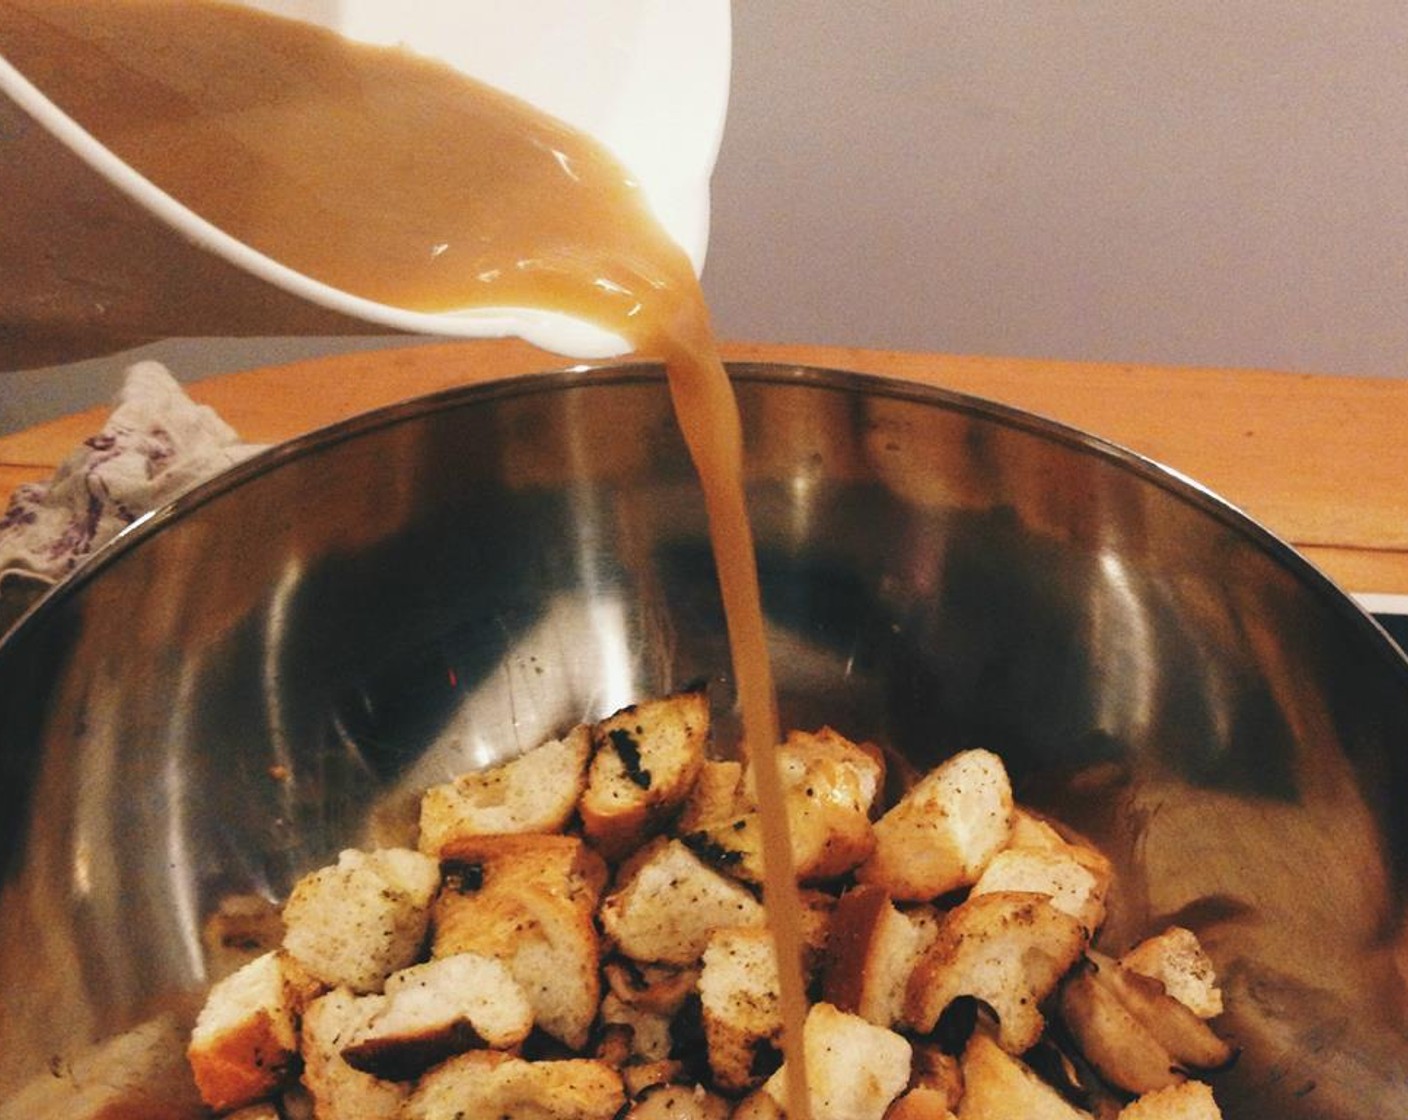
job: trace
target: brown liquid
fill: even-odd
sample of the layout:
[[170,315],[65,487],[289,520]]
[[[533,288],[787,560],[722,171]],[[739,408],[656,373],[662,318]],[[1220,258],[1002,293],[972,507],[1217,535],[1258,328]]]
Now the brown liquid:
[[779,730],[743,484],[741,425],[732,389],[714,348],[703,299],[688,260],[657,224],[627,174],[599,144],[505,95],[402,51],[357,46],[319,29],[225,4],[139,0],[0,0],[0,53],[116,154],[203,217],[274,259],[335,287],[388,304],[432,312],[465,307],[523,306],[563,312],[625,337],[638,353],[665,360],[674,407],[704,491],[741,707],[745,750],[754,764],[763,830],[765,892],[778,955],[790,1118],[808,1120],[810,1113],[801,1043],[806,1007],[801,960],[800,909],[775,748]]

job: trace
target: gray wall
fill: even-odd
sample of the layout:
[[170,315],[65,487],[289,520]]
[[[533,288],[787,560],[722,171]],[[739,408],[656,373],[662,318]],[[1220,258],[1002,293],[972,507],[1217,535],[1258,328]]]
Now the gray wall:
[[738,0],[735,4],[735,94],[718,172],[708,285],[721,329],[740,337],[1037,356],[1247,366],[1338,373],[1408,376],[1408,5],[1398,0],[1041,0],[866,3]]
[[[1272,0],[1023,0],[1011,2],[734,0],[734,96],[715,181],[713,231],[705,280],[720,333],[734,338],[1104,360],[1269,367],[1291,371],[1408,376],[1408,6],[1396,0],[1297,3]],[[123,362],[117,356],[52,373],[0,375],[0,431],[109,398]],[[148,349],[188,377],[374,341],[298,340],[272,343],[167,344]]]

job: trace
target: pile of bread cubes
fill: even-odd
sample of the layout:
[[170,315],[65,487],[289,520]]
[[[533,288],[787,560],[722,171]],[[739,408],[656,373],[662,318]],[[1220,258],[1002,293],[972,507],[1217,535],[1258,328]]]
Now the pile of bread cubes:
[[[708,695],[692,690],[635,705],[496,766],[432,787],[421,798],[418,847],[352,851],[298,881],[282,908],[282,942],[214,984],[193,1031],[187,1057],[210,1110],[244,1120],[468,1120],[480,1118],[768,1120],[786,1115],[778,973],[764,907],[758,818],[748,766],[711,756]],[[1124,1120],[1219,1117],[1209,1086],[1188,1074],[1228,1064],[1234,1051],[1207,1025],[1222,1006],[1211,963],[1189,930],[1166,929],[1114,959],[1093,947],[1111,885],[1110,862],[1091,845],[1014,804],[1009,777],[996,754],[970,749],[911,779],[889,806],[884,754],[828,729],[789,734],[778,753],[801,896],[809,1006],[803,1038],[812,1115],[821,1120],[1117,1117]]]

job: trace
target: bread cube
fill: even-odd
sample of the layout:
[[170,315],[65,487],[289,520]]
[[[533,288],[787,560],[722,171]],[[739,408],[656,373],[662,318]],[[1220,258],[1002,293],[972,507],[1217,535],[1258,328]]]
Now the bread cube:
[[926,901],[976,882],[990,860],[1007,844],[1012,829],[1013,803],[1009,779],[1000,758],[984,749],[957,753],[924,776],[874,826],[875,852],[856,870],[859,881],[881,885],[898,901]]
[[958,1120],[1090,1120],[1090,1114],[1071,1105],[1052,1087],[983,1031],[979,1030],[973,1034],[965,1048],[961,1063],[964,1085],[964,1092],[957,1109]]
[[998,1017],[998,1042],[1010,1053],[1022,1053],[1036,1043],[1045,1026],[1039,1005],[1080,958],[1087,942],[1085,931],[1076,919],[1054,907],[1045,895],[1020,892],[999,892],[971,898],[944,915],[935,940],[915,967],[906,996],[906,1020],[924,1034],[932,1031],[944,1010],[959,996],[972,996],[987,1004]]
[[[808,1077],[808,1093],[813,1120],[882,1120],[891,1103],[908,1085],[912,1052],[909,1042],[896,1033],[842,1011],[823,1001],[810,1007],[803,1030],[803,1047]],[[765,1082],[765,1092],[785,1111],[787,1088],[786,1063]]]
[[739,760],[706,758],[681,812],[676,828],[678,833],[693,831],[713,823],[730,819],[747,812],[754,807],[744,790],[744,766]]
[[720,929],[710,935],[703,957],[699,988],[709,1063],[718,1086],[735,1093],[752,1087],[763,1081],[757,1072],[759,1052],[778,1047],[782,1025],[778,968],[771,934],[766,928]]
[[1208,1085],[1202,1082],[1190,1080],[1177,1085],[1140,1096],[1119,1111],[1117,1120],[1221,1120],[1222,1114]]
[[1223,1011],[1222,992],[1217,985],[1214,967],[1195,934],[1186,928],[1175,926],[1141,942],[1120,958],[1120,963],[1129,970],[1159,981],[1167,992],[1204,1020],[1215,1017]]
[[467,952],[436,959],[398,972],[388,978],[378,1011],[349,1038],[341,1053],[348,1065],[386,1080],[411,1080],[429,1067],[457,1053],[480,1046],[504,1049],[519,1045],[533,1027],[533,1009],[519,984],[502,961]]
[[585,834],[609,861],[619,860],[661,830],[683,807],[703,766],[710,733],[710,715],[707,694],[700,689],[638,704],[619,711],[591,728],[593,754],[579,808]]
[[591,912],[577,900],[533,886],[510,884],[496,888],[460,889],[449,876],[434,905],[431,957],[440,958],[467,952],[502,961],[519,985],[531,1006],[535,1025],[576,1051],[584,1046],[600,1005],[600,943]]
[[230,1111],[271,1095],[289,1076],[296,1063],[298,1044],[295,1014],[295,995],[284,970],[282,955],[271,950],[217,982],[210,991],[194,1026],[187,1054],[201,1098],[215,1111]]
[[427,790],[421,799],[419,850],[438,859],[447,845],[463,838],[486,835],[560,832],[572,818],[585,785],[585,772],[592,748],[589,727],[580,725],[560,739],[551,740],[495,767],[465,774]]
[[876,1025],[891,1027],[904,1024],[906,991],[918,961],[937,932],[937,926],[922,927],[893,906],[885,889],[868,883],[846,892],[836,905],[823,966],[823,997],[829,1002]]
[[626,1103],[621,1076],[606,1063],[589,1059],[528,1061],[495,1051],[471,1051],[437,1066],[422,1078],[404,1106],[400,1120],[466,1120],[471,1117],[512,1117],[516,1120],[613,1120]]
[[329,987],[344,986],[359,994],[380,991],[388,975],[415,962],[420,952],[429,922],[429,907],[440,881],[438,862],[416,851],[388,848],[366,853],[353,850],[342,851],[336,864],[313,872],[296,883],[284,908],[284,949],[317,979]]
[[[871,854],[874,842],[870,811],[883,780],[884,769],[877,756],[827,728],[813,734],[792,733],[778,750],[795,873],[801,883],[825,882],[847,874]],[[681,836],[685,843],[708,863],[742,881],[761,884],[764,874],[760,820],[752,809],[731,818],[722,818]]]
[[1089,1061],[1110,1082],[1132,1093],[1150,1092],[1183,1081],[1186,1069],[1218,1069],[1232,1060],[1236,1051],[1185,1005],[1168,994],[1160,982],[1125,969],[1119,962],[1089,949],[1081,968],[1062,986],[1061,1003],[1064,1022]]
[[640,1095],[625,1116],[625,1120],[729,1120],[732,1106],[728,1100],[697,1085],[661,1084],[653,1086]]
[[317,1120],[399,1120],[408,1089],[400,1084],[380,1079],[350,1066],[343,1057],[342,1049],[385,1003],[381,995],[356,996],[347,988],[338,988],[313,1001],[306,1009],[302,1022],[303,1084],[309,1093]]
[[542,891],[570,901],[588,915],[593,913],[610,874],[602,857],[578,836],[564,835],[504,835],[461,837],[447,843],[441,853],[442,871],[446,886],[464,893],[502,891],[511,894],[523,888]]
[[625,881],[604,899],[599,913],[603,929],[622,954],[637,960],[682,965],[691,965],[701,958],[712,930],[763,925],[766,919],[762,905],[746,888],[706,866],[680,840],[661,840],[633,864]]
[[1001,891],[1038,893],[1049,897],[1055,907],[1077,919],[1090,937],[1103,924],[1105,916],[1105,896],[1107,881],[1102,881],[1069,851],[1008,847],[994,856],[972,888],[970,897]]

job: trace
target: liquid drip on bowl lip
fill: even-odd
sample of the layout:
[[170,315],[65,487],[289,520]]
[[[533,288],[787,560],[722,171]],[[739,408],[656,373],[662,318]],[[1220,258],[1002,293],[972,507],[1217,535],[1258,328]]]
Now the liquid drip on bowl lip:
[[779,969],[789,1117],[808,1120],[810,1106],[801,1041],[806,1006],[799,899],[775,750],[780,734],[743,482],[742,434],[732,388],[715,350],[702,295],[689,260],[654,220],[630,175],[598,143],[510,97],[405,52],[354,45],[329,32],[234,6],[205,2],[173,5],[157,0],[5,0],[0,5],[0,51],[100,141],[180,201],[256,249],[315,278],[366,298],[419,310],[519,306],[562,312],[620,335],[642,356],[664,359],[674,407],[704,491],[743,725],[744,748],[758,775],[767,899]]

